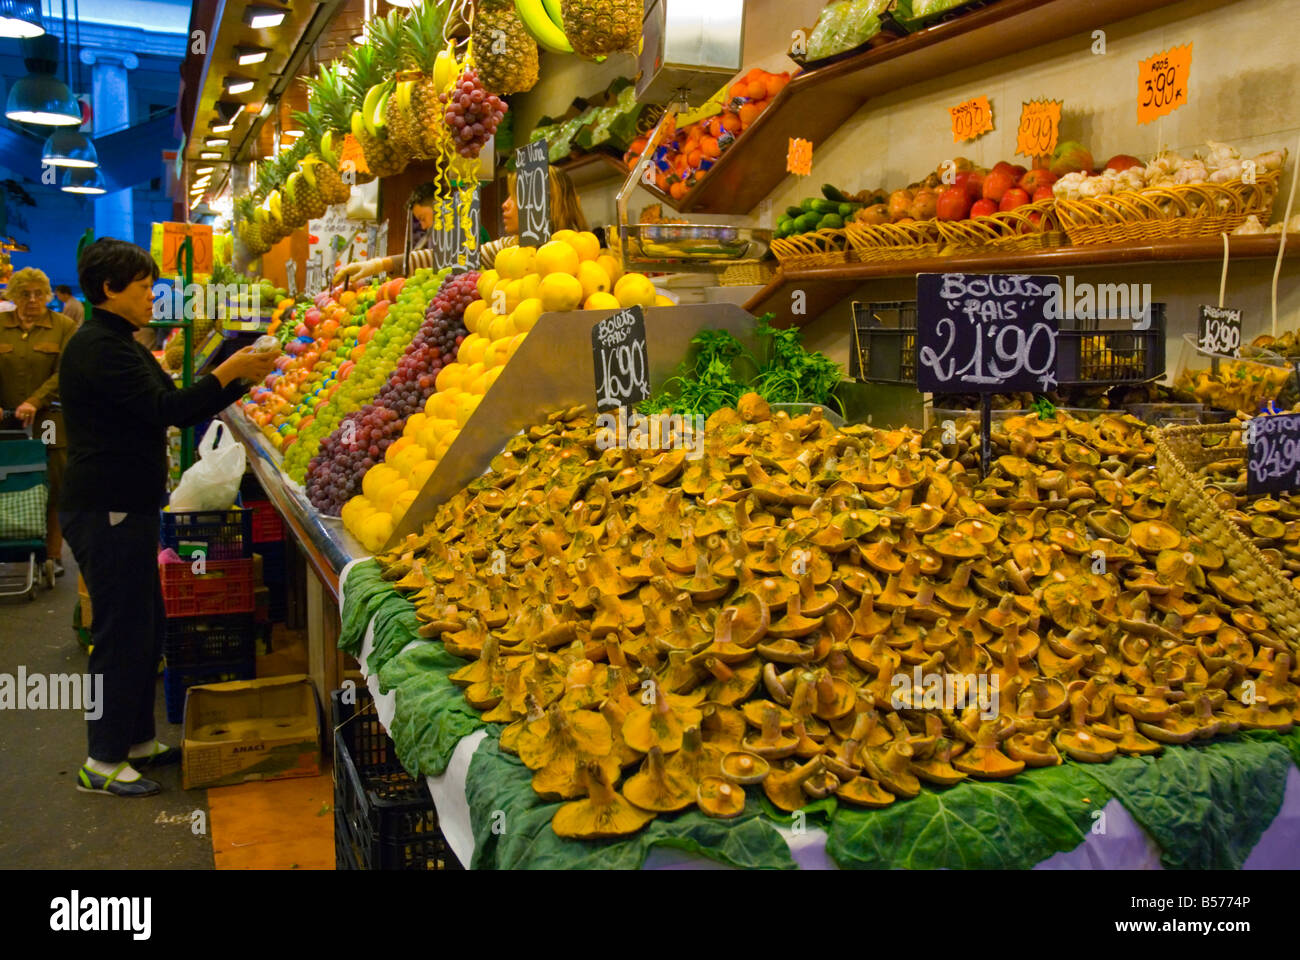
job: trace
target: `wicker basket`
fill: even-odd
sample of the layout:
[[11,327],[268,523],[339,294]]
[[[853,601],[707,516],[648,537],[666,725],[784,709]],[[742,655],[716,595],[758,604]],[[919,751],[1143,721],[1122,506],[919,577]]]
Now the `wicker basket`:
[[1029,251],[1066,245],[1068,241],[1055,212],[1055,201],[1044,200],[1034,204],[1027,204],[1014,210],[998,212],[988,216],[958,221],[937,221],[937,228],[947,250],[973,251],[992,250],[1003,252]]
[[1094,198],[1056,200],[1056,214],[1074,244],[1094,244],[1216,237],[1225,232],[1230,233],[1253,215],[1268,223],[1282,171],[1272,171],[1259,175],[1254,185],[1235,180],[1221,185],[1202,183],[1126,192]]
[[719,276],[718,281],[720,286],[764,285],[770,281],[775,271],[770,261],[743,261],[729,266]]
[[826,228],[771,241],[770,248],[782,267],[807,267],[845,263],[848,259],[848,246],[845,230]]
[[[1170,500],[1186,519],[1188,531],[1223,550],[1231,571],[1255,597],[1255,606],[1293,650],[1300,649],[1300,591],[1274,566],[1267,561],[1260,551],[1211,499],[1194,473],[1207,463],[1223,458],[1225,453],[1246,456],[1238,428],[1225,424],[1170,427],[1156,431],[1157,474]],[[1224,443],[1208,447],[1203,442],[1206,437],[1223,437]]]
[[850,248],[861,262],[893,261],[938,256],[942,246],[936,220],[895,224],[869,225],[852,222],[846,225],[845,231]]

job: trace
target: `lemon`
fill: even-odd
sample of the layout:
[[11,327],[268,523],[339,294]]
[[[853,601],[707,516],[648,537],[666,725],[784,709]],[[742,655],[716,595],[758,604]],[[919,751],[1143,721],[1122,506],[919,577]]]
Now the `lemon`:
[[583,302],[583,292],[582,285],[575,276],[563,273],[551,273],[544,277],[539,288],[538,292],[544,311],[569,311],[577,308]]
[[459,429],[455,429],[447,434],[440,443],[437,452],[439,461],[446,456],[447,452],[456,438],[459,434]]
[[493,341],[485,354],[485,366],[489,369],[496,368],[505,363],[508,358],[508,345],[514,337],[509,335]]
[[476,332],[476,324],[479,316],[487,310],[488,305],[486,300],[480,299],[472,302],[466,309],[463,316],[463,323],[469,332]]
[[472,364],[481,360],[484,351],[490,339],[479,333],[474,333],[467,337],[462,343],[457,355],[457,360],[462,363]]
[[638,273],[628,273],[623,276],[614,287],[614,295],[618,300],[621,307],[626,308],[636,305],[646,308],[654,305],[654,300],[657,294],[651,281],[645,275]]
[[523,300],[531,299],[536,297],[542,279],[541,275],[534,272],[527,275],[520,282],[520,292]]
[[656,294],[654,301],[654,306],[664,307],[669,306],[676,306],[676,302],[665,296]]
[[377,511],[359,523],[357,532],[363,546],[372,553],[378,553],[393,534],[394,524],[391,513],[384,511]]
[[544,278],[550,275],[558,273],[576,277],[580,263],[580,258],[576,249],[566,242],[553,240],[543,245],[538,251],[536,261],[538,271]]
[[[460,386],[466,364],[454,362],[444,367],[438,374],[435,380],[436,388],[439,392]],[[426,403],[426,413],[429,413],[428,406],[436,394],[433,394]]]
[[458,428],[453,416],[431,419],[431,431],[435,439],[434,445],[429,445],[429,449],[435,448],[447,434]]
[[622,305],[616,297],[607,292],[597,292],[588,297],[583,306],[583,310],[614,309],[620,309]]
[[596,258],[596,263],[604,269],[611,285],[616,284],[623,274],[622,266],[619,259],[607,253],[605,253]]
[[354,530],[359,520],[374,512],[374,507],[364,495],[358,495],[349,499],[340,512],[341,519],[349,530]]
[[386,485],[400,478],[398,472],[387,464],[380,463],[369,469],[363,478],[362,485],[362,493],[373,502],[376,498],[378,493]]
[[418,489],[409,489],[397,497],[394,502],[391,513],[392,515],[392,521],[395,526],[399,524],[419,493]]
[[[486,382],[484,392],[491,388],[504,369],[504,364],[490,369],[485,373],[484,378]],[[511,338],[507,346],[508,347],[515,342],[515,338]],[[513,349],[509,352],[513,355]]]
[[573,238],[577,235],[575,231],[567,229],[563,229],[555,232],[551,236],[551,240],[568,244],[572,243]]
[[439,420],[454,420],[456,397],[464,392],[458,387],[434,394],[430,399],[427,405],[427,411],[432,419]]
[[456,400],[456,420],[458,427],[464,427],[482,399],[481,395],[466,392],[459,395]]
[[584,298],[589,298],[596,293],[609,293],[612,285],[606,271],[596,261],[586,260],[580,264],[578,278],[583,287]]
[[506,315],[512,312],[519,304],[525,298],[522,293],[522,281],[516,280],[509,282],[506,287]]
[[530,330],[544,311],[541,300],[535,297],[523,300],[511,315],[514,332],[522,332]]
[[436,468],[436,461],[431,459],[427,459],[421,463],[416,465],[412,470],[409,478],[409,482],[414,490],[421,490],[425,485]]
[[482,299],[486,301],[490,300],[491,292],[497,283],[500,277],[497,271],[494,269],[483,272],[478,279],[476,286],[477,291]]
[[527,264],[528,256],[519,248],[513,248],[507,247],[499,252],[495,261],[495,268],[501,276],[513,280],[517,280],[523,277],[527,271]]
[[531,246],[513,248],[519,252],[515,255],[519,257],[522,265],[524,275],[536,272],[536,261],[537,247]]
[[[509,305],[509,288],[512,283],[517,285],[518,281],[503,280],[499,280],[493,289],[490,301],[491,310],[495,313],[501,315],[508,314],[513,307]],[[514,289],[518,291],[518,285]]]
[[390,512],[394,502],[399,495],[409,489],[409,485],[405,478],[400,477],[386,484],[379,489],[377,496],[373,498],[377,510],[384,512]]
[[424,426],[427,420],[427,416],[423,411],[412,414],[408,418],[403,430],[403,435],[416,438]]
[[495,317],[488,326],[487,335],[490,340],[494,342],[504,337],[509,337],[518,332],[512,319],[514,314],[504,317]]
[[399,452],[392,464],[404,477],[409,478],[411,472],[416,465],[427,459],[427,451],[422,445],[412,444]]
[[418,444],[427,450],[431,450],[435,448],[439,438],[434,432],[433,425],[436,421],[429,419],[419,433],[417,440]]
[[513,357],[519,347],[527,336],[527,332],[523,332],[516,335],[509,343],[507,349],[507,359]]
[[594,233],[587,231],[577,233],[567,241],[574,247],[582,261],[594,261],[600,254],[601,247],[598,239]]

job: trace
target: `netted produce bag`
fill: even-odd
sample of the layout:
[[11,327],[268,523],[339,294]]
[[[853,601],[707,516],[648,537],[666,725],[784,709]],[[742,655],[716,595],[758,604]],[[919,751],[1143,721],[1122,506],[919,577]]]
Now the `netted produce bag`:
[[809,39],[806,59],[810,61],[820,60],[854,48],[868,41],[881,30],[880,15],[889,5],[889,0],[835,0],[823,9]]

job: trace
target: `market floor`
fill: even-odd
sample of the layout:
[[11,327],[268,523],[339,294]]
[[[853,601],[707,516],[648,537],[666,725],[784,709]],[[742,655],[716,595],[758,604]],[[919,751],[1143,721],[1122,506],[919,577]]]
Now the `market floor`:
[[[86,754],[86,726],[80,711],[0,711],[0,869],[209,869],[225,867],[333,868],[333,816],[310,817],[333,801],[329,776],[213,790],[211,807],[208,790],[181,790],[179,764],[152,773],[165,789],[158,796],[129,801],[88,795],[75,790],[75,775]],[[64,551],[65,574],[51,591],[41,590],[36,600],[0,598],[0,672],[15,676],[20,666],[30,675],[83,673],[87,658],[73,631],[73,609],[77,600],[77,571],[69,549]],[[155,703],[159,738],[170,744],[180,744],[181,728],[166,721],[160,677]],[[294,820],[309,838],[285,848],[282,838],[286,820]],[[241,856],[214,857],[214,841],[230,849],[248,847]],[[214,808],[221,822],[212,824]]]

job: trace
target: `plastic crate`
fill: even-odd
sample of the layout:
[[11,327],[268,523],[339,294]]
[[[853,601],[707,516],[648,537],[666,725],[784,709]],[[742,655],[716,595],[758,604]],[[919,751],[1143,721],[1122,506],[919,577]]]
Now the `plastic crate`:
[[159,564],[159,572],[167,618],[190,617],[254,612],[253,560],[249,558],[240,560],[206,561],[204,575],[195,575],[190,562]]
[[245,504],[252,511],[252,540],[254,544],[273,543],[279,543],[283,541],[285,532],[282,518],[269,500],[246,500]]
[[330,694],[335,731],[335,810],[344,830],[358,869],[411,870],[462,869],[438,826],[436,810],[423,781],[410,778],[397,759],[394,748],[373,710],[369,710],[370,697],[358,688],[358,705],[342,704],[342,690]]
[[266,543],[258,544],[255,552],[262,557],[262,583],[268,586],[283,585],[287,580],[287,569],[286,548],[283,542],[279,543]]
[[169,667],[201,666],[207,663],[241,661],[255,657],[255,629],[253,616],[248,613],[214,617],[174,618],[166,620],[163,648]]
[[237,680],[253,679],[256,674],[255,658],[240,661],[189,666],[173,666],[169,662],[164,672],[164,695],[168,722],[178,724],[183,721],[186,696],[191,687]]
[[[1057,339],[1057,379],[1060,386],[1103,386],[1146,382],[1165,375],[1166,304],[1152,302],[1150,323],[1144,330],[1135,330],[1130,319],[1062,319]],[[849,373],[852,378],[866,382],[899,385],[916,385],[917,319],[916,301],[853,302]]]
[[253,550],[253,515],[251,510],[236,507],[228,510],[198,511],[162,511],[161,542],[163,547],[171,548],[184,558],[196,548],[203,550],[207,559],[221,561],[251,557]]

